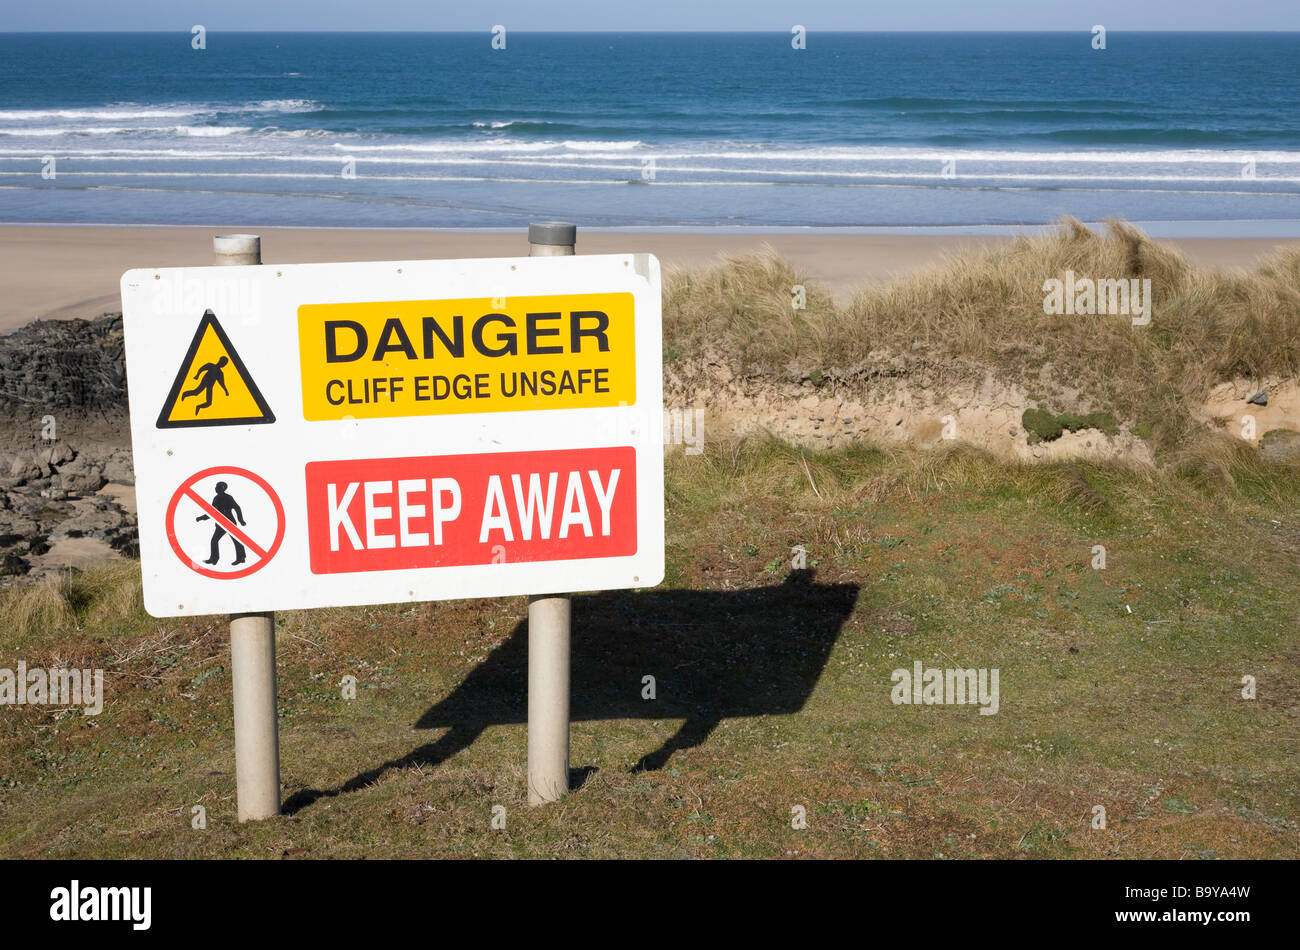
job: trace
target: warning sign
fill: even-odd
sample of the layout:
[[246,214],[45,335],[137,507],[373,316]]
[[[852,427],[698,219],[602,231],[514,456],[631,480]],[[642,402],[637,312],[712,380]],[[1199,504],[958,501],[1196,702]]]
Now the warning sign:
[[226,614],[354,605],[636,588],[656,585],[664,575],[663,373],[660,266],[651,254],[615,254],[458,260],[410,260],[130,270],[121,279],[144,606],[154,617]]
[[277,494],[264,479],[250,471],[232,466],[219,466],[204,470],[185,480],[173,493],[166,512],[167,536],[173,550],[182,563],[205,577],[229,580],[245,577],[261,569],[276,555],[284,536],[285,518],[283,506]]
[[271,423],[276,420],[261,393],[213,312],[207,309],[200,322],[157,419],[157,428],[173,428]]
[[303,305],[298,310],[303,410],[308,421],[619,406],[633,406],[637,400],[634,296],[630,293],[610,293]]

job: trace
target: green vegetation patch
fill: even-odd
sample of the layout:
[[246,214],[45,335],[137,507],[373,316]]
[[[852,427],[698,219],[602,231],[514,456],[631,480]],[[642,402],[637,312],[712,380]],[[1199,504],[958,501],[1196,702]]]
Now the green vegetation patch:
[[1042,441],[1052,441],[1060,437],[1065,431],[1077,431],[1090,428],[1112,435],[1118,432],[1118,425],[1114,416],[1110,413],[1096,412],[1086,414],[1066,413],[1055,415],[1045,410],[1035,408],[1026,410],[1022,417],[1022,426],[1026,431],[1030,444]]

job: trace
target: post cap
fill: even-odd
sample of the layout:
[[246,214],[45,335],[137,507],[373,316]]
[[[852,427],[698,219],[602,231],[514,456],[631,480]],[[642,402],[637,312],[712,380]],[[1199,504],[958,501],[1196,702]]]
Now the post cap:
[[569,223],[554,221],[529,223],[528,239],[530,244],[554,246],[574,246],[576,242],[576,226]]
[[260,236],[252,234],[228,234],[213,236],[213,248],[215,253],[224,254],[245,254],[260,251]]
[[260,236],[251,234],[229,234],[213,236],[214,263],[221,265],[240,265],[261,264]]

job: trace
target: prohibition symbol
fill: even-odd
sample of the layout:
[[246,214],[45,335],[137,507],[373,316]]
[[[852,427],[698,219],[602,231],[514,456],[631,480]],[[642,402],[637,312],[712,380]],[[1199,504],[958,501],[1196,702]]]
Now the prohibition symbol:
[[167,536],[173,550],[183,564],[205,577],[227,580],[245,577],[261,569],[274,557],[283,540],[285,529],[284,508],[278,496],[267,481],[249,470],[231,466],[216,466],[199,472],[184,481],[171,497],[165,516]]

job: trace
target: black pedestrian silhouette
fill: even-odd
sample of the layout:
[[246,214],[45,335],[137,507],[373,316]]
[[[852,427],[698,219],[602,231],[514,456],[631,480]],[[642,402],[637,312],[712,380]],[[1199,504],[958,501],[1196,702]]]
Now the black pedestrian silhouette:
[[[232,496],[226,492],[228,485],[223,481],[216,484],[216,494],[212,500],[212,506],[227,519],[242,526],[246,525],[240,507]],[[210,545],[210,557],[202,563],[215,566],[219,561],[219,541],[228,533],[219,523],[215,523]],[[236,556],[231,566],[246,562],[245,548],[235,536],[231,534],[231,539],[234,544]],[[196,521],[208,520],[210,515],[204,514],[197,517]]]
[[216,363],[205,363],[194,375],[194,379],[199,381],[195,388],[181,394],[182,400],[201,393],[205,393],[205,401],[195,407],[195,416],[202,410],[212,405],[214,387],[219,384],[228,398],[230,394],[224,380],[224,374],[222,368],[230,361],[223,354]]

